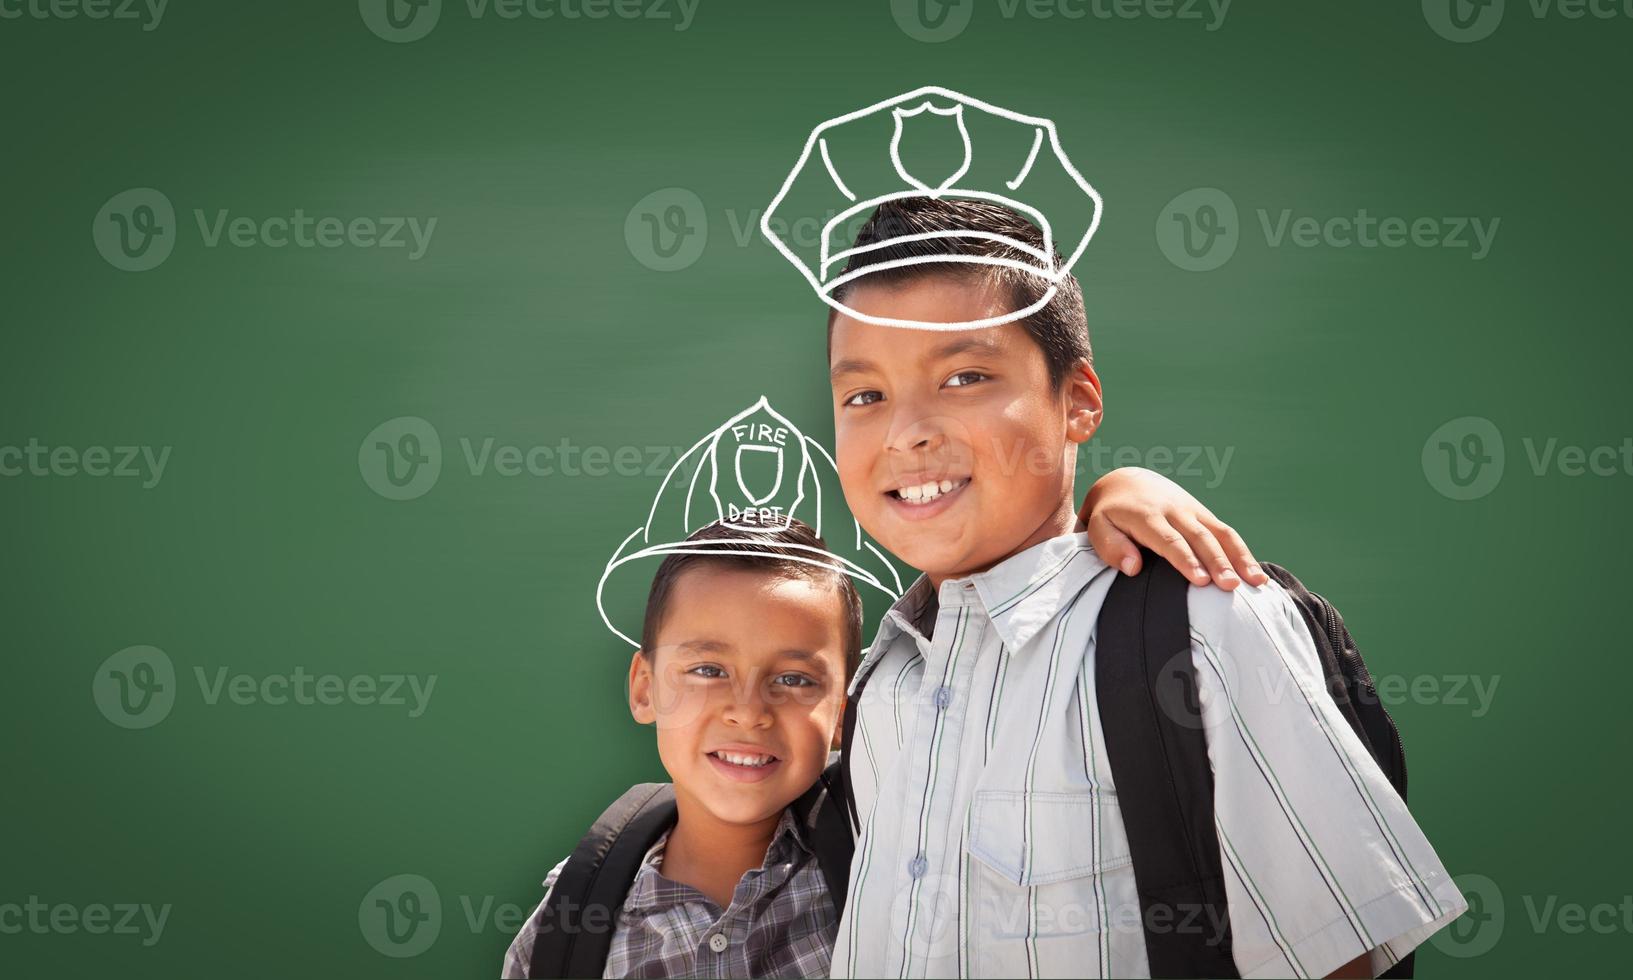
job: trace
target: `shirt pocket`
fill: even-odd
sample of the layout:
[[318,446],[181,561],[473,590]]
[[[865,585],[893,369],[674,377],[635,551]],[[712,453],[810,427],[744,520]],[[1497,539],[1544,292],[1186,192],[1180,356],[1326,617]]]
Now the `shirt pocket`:
[[1142,974],[1142,964],[1129,962],[1118,939],[1120,909],[1138,908],[1128,841],[1114,792],[1094,790],[1087,792],[1050,792],[980,791],[973,798],[968,845],[967,891],[963,938],[976,976],[1097,976]]
[[1026,792],[994,790],[976,792],[973,802],[968,854],[1017,887],[1029,888],[1105,872],[1131,864],[1129,845],[1114,791],[1097,789],[1086,792]]

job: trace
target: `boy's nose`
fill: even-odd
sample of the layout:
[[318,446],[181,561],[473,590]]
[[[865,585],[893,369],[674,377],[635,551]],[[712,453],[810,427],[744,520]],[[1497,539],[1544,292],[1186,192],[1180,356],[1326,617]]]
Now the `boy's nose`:
[[912,452],[933,451],[942,447],[946,441],[946,428],[941,417],[930,416],[916,419],[898,429],[890,442],[889,448],[902,452]]
[[774,715],[762,697],[750,692],[737,694],[723,712],[723,718],[730,725],[746,729],[762,729],[770,727]]

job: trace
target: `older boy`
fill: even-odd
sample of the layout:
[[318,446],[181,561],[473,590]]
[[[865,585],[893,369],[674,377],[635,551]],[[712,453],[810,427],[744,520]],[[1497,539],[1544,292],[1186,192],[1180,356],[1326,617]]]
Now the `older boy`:
[[[1092,437],[1102,418],[1101,384],[1092,367],[1081,292],[1071,275],[1050,280],[1026,270],[1053,256],[1037,227],[1001,205],[918,196],[882,203],[853,247],[829,323],[838,469],[849,508],[873,539],[925,574],[889,611],[851,689],[866,680],[850,771],[863,820],[833,962],[834,976],[1149,976],[1129,846],[1099,724],[1094,665],[1097,614],[1115,574],[1074,530],[1075,447]],[[1191,658],[1201,694],[1235,965],[1242,976],[1376,975],[1463,911],[1464,901],[1406,808],[1335,707],[1298,614],[1279,585],[1226,590],[1190,589]],[[968,329],[905,329],[899,325],[1000,324]]]

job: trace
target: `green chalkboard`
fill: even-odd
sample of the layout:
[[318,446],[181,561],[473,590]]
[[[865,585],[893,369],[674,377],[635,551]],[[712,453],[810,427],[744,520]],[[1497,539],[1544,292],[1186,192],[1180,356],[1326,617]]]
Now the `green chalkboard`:
[[[1633,462],[1628,295],[1630,10],[1554,0],[1356,4],[1149,0],[769,3],[741,0],[385,0],[259,3],[0,0],[0,536],[6,742],[0,871],[0,971],[8,975],[491,976],[542,878],[618,790],[663,775],[650,737],[622,707],[627,648],[603,626],[593,598],[602,567],[646,511],[674,454],[763,395],[815,441],[833,443],[821,302],[757,229],[765,208],[818,122],[931,83],[1055,121],[1063,145],[1105,199],[1104,219],[1078,266],[1108,412],[1080,463],[1080,488],[1111,466],[1136,462],[1169,474],[1342,609],[1385,688],[1411,754],[1413,811],[1476,903],[1475,914],[1420,954],[1420,976],[1490,977],[1621,962],[1629,935],[1624,635],[1614,615],[1626,586]],[[411,917],[382,928],[379,901]]]

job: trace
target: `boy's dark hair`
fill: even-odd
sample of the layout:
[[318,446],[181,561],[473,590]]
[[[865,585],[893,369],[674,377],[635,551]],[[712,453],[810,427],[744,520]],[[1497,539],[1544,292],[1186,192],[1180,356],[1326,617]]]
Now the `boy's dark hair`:
[[[831,582],[840,594],[844,605],[845,673],[847,682],[860,661],[863,610],[861,597],[849,576],[839,571],[808,563],[814,557],[806,548],[827,549],[823,541],[809,525],[790,517],[785,528],[781,518],[766,523],[775,529],[753,534],[752,539],[722,522],[711,523],[688,536],[687,542],[732,541],[731,553],[671,553],[665,557],[654,576],[646,607],[641,637],[641,652],[651,661],[656,649],[657,635],[675,584],[687,570],[701,565],[759,571],[771,576]],[[753,517],[743,516],[733,522],[740,526],[756,523]]]
[[[1016,240],[1043,251],[1046,239],[1036,225],[1009,208],[981,201],[910,197],[881,203],[859,231],[844,273],[898,260],[948,254],[1003,258],[1035,266],[1037,259],[1010,244],[982,237],[942,237],[901,242],[863,251],[867,246],[908,236],[951,231],[978,231]],[[1056,284],[1057,292],[1042,309],[1018,322],[1043,352],[1053,388],[1058,389],[1067,371],[1077,359],[1093,360],[1080,284],[1069,272]],[[928,262],[884,269],[850,280],[833,291],[833,299],[843,302],[847,293],[860,283],[897,285],[927,276],[995,282],[1008,289],[1016,309],[1028,308],[1044,296],[1050,284],[1040,276],[1006,266],[956,262]],[[833,320],[836,310],[828,315],[830,345]],[[1062,260],[1056,252],[1052,256],[1057,267]]]

